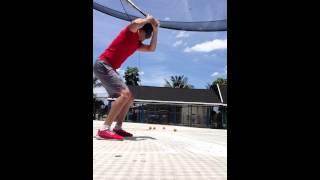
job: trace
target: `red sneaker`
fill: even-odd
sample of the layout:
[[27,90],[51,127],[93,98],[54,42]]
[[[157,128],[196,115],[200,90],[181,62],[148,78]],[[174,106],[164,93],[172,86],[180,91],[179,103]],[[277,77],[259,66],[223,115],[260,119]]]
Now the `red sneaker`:
[[132,134],[127,132],[122,129],[113,129],[114,132],[119,135],[123,137],[132,137],[133,135]]
[[97,139],[108,139],[113,140],[111,139],[116,140],[123,140],[124,138],[122,136],[118,135],[115,133],[111,131],[107,130],[98,130],[98,132],[96,136]]

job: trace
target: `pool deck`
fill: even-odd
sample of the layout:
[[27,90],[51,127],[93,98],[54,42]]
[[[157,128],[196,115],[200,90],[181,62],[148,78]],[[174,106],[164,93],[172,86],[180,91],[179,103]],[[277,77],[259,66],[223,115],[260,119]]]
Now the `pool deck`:
[[[153,124],[133,123],[125,122],[122,127],[133,134],[133,137],[127,138],[123,141],[98,140],[93,137],[93,180],[104,180],[108,179],[117,180],[210,180],[223,180],[227,179],[227,130],[202,128],[196,128],[177,126]],[[101,125],[104,121],[93,121],[94,136]],[[151,131],[148,127],[152,127]]]

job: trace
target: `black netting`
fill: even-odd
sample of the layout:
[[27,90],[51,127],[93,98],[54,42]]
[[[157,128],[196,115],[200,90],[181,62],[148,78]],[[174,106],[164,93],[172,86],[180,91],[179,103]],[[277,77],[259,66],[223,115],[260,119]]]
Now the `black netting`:
[[[198,22],[190,22],[166,21],[160,20],[160,27],[170,29],[180,30],[189,31],[226,31],[227,29],[227,20],[204,21]],[[93,8],[96,10],[114,17],[128,21],[132,21],[132,20],[140,17],[136,16],[135,16],[109,8],[98,3],[97,2],[93,2]]]

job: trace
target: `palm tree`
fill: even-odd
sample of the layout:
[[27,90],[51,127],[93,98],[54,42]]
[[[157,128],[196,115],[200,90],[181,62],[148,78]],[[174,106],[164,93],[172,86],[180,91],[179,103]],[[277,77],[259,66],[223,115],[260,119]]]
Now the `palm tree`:
[[164,85],[165,87],[178,88],[185,88],[190,89],[194,88],[194,86],[190,84],[188,84],[188,78],[183,75],[181,76],[171,76],[171,82],[169,82],[169,81],[165,79],[166,84]]
[[127,67],[127,69],[126,69],[124,77],[127,85],[138,86],[139,86],[138,82],[140,82],[139,73],[139,71],[137,67]]
[[[217,94],[219,94],[217,86],[217,84],[221,86],[222,85],[227,85],[227,79],[219,78],[218,78],[210,84],[208,82],[207,87],[207,89],[210,89],[215,90],[213,91]],[[219,97],[220,99],[220,96]]]
[[207,89],[214,89],[215,90],[217,84],[222,85],[227,85],[227,79],[219,78],[218,78],[210,84],[208,82],[207,87]]
[[[218,124],[218,128],[223,128],[223,124],[226,124],[227,118],[226,119],[227,115],[227,108],[223,106],[219,106],[217,117],[217,122],[219,122]],[[217,86],[217,83],[219,86],[223,85],[227,85],[227,79],[219,78],[218,78],[210,84],[208,83],[207,85],[207,89],[211,89],[215,91],[214,92],[218,95],[219,94]],[[218,96],[219,98],[220,100],[220,96]]]

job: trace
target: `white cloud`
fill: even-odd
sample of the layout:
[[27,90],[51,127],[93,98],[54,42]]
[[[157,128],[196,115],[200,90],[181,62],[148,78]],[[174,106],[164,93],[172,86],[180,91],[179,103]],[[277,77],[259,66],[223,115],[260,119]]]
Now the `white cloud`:
[[184,42],[181,40],[176,41],[173,45],[175,47],[176,47],[182,44]]
[[218,71],[215,72],[211,74],[212,77],[216,77],[216,78],[220,77],[225,78],[227,77],[227,66],[227,65],[223,67],[225,68],[222,68]]
[[166,21],[171,19],[169,17],[165,17],[164,21],[165,19]]
[[180,38],[189,37],[190,35],[190,34],[184,31],[180,31],[176,36],[176,38]]
[[173,74],[169,72],[168,72],[164,66],[158,66],[156,67],[151,67],[145,70],[149,72],[146,72],[147,75],[141,77],[141,84],[144,86],[152,86],[163,87],[164,83],[165,85],[165,80],[163,79],[168,79],[169,74]]
[[226,49],[227,47],[227,39],[222,40],[218,39],[215,39],[215,40],[203,42],[204,43],[197,44],[190,48],[189,47],[185,48],[184,52],[209,52],[222,49]]
[[144,72],[142,71],[138,73],[140,74],[138,75],[144,75]]
[[210,76],[218,76],[220,73],[219,72],[215,72]]

